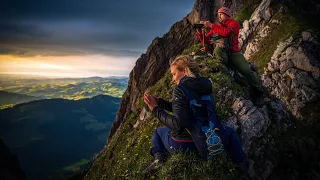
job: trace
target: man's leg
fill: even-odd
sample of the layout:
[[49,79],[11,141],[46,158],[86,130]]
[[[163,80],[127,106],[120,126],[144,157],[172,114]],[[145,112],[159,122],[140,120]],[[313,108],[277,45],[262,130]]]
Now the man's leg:
[[227,65],[228,61],[228,53],[222,48],[218,46],[217,45],[214,49],[214,54],[216,59],[220,62],[226,65]]
[[247,78],[248,82],[253,89],[259,94],[257,95],[262,95],[263,93],[262,85],[261,84],[257,76],[251,69],[248,64],[248,63],[241,52],[237,52],[235,53],[231,53],[230,58],[231,62],[240,73]]

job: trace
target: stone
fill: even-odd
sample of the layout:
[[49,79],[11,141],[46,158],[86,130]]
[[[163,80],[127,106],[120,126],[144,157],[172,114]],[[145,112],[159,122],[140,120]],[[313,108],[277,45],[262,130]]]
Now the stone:
[[268,63],[267,70],[273,72],[271,71],[275,71],[275,69],[273,68],[271,63]]
[[280,24],[280,21],[278,20],[273,19],[272,21],[271,19],[271,23],[276,24]]
[[290,61],[282,61],[279,67],[280,73],[283,73],[288,70],[288,69],[293,67],[293,63]]
[[239,126],[237,123],[238,123],[238,121],[237,117],[233,115],[234,116],[229,117],[226,121],[225,125],[230,127],[234,129],[236,132],[238,130]]
[[302,85],[301,93],[305,98],[305,99],[307,102],[316,101],[319,97],[318,93],[312,89],[304,85],[303,87]]
[[278,73],[273,73],[272,75],[272,79],[275,81],[279,81],[281,77]]
[[302,70],[307,71],[313,71],[314,67],[312,66],[308,57],[307,57],[302,53],[297,54],[297,52],[294,57],[291,60],[295,67]]
[[293,36],[290,37],[290,38],[283,42],[281,42],[277,45],[277,49],[276,49],[271,58],[273,60],[274,60],[278,59],[284,50],[291,45],[293,40]]
[[272,84],[272,79],[268,78],[270,77],[266,77],[261,81],[263,81],[263,85],[270,88],[271,86],[272,88],[273,82]]
[[303,31],[305,32],[302,32],[302,37],[303,41],[308,41],[310,39],[311,35],[311,33],[307,31]]
[[320,68],[315,68],[315,69],[312,73],[313,77],[316,79],[318,79],[320,76]]
[[243,23],[243,31],[248,31],[250,26],[249,23],[248,19],[247,21],[246,19]]
[[233,104],[232,108],[234,112],[235,113],[239,113],[242,108],[245,107],[244,109],[246,109],[243,111],[247,111],[246,112],[253,107],[253,105],[252,101],[248,100],[245,100],[241,98],[237,98]]
[[241,129],[241,136],[243,141],[244,141],[243,145],[244,149],[245,152],[249,152],[250,146],[254,138],[261,137],[264,133],[268,126],[270,121],[268,117],[267,109],[265,106],[262,108],[255,108],[251,109],[254,111],[249,111],[249,113],[241,116],[238,119],[241,125],[240,127]]
[[286,123],[290,123],[292,122],[289,114],[287,110],[287,107],[285,103],[280,100],[272,100],[274,101],[270,101],[267,105],[270,119],[278,123],[276,124],[279,125]]
[[301,85],[314,86],[316,85],[316,82],[309,76],[307,72],[303,71],[298,71],[298,73],[297,73],[295,78],[297,81],[297,83]]
[[280,90],[279,96],[281,97],[285,97],[289,96],[289,93],[290,89],[287,85],[284,80],[281,80],[278,84],[278,86]]
[[286,56],[290,56],[293,52],[293,48],[292,47],[288,47],[285,52]]
[[291,69],[286,70],[286,74],[292,79],[294,79],[295,78],[297,73],[298,73],[298,70],[294,68],[289,68]]
[[259,33],[259,34],[261,38],[266,37],[270,31],[270,27],[269,26],[265,26]]
[[143,107],[142,111],[140,113],[139,117],[140,121],[145,121],[143,120],[147,119],[150,115],[149,111],[148,113],[145,107]]
[[[267,128],[269,124],[270,120],[269,121],[266,105],[261,108],[259,108],[255,107],[251,101],[239,98],[237,98],[232,107],[238,119],[240,126],[239,128],[241,133],[241,137],[244,142],[243,144],[244,150],[246,153],[249,151],[252,140],[257,137],[261,137]],[[234,118],[232,118],[228,120],[231,122],[229,123],[234,122]]]
[[137,120],[137,121],[133,126],[134,129],[138,127],[140,123],[139,124],[139,120]]

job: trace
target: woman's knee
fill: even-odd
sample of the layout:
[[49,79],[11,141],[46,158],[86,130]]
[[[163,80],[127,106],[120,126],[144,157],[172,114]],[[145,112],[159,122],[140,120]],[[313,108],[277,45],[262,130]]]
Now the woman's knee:
[[152,141],[159,140],[160,138],[158,131],[159,128],[157,128],[153,133],[152,137]]
[[166,127],[160,127],[156,129],[153,134],[152,138],[153,140],[156,139],[163,139],[165,135],[166,136],[170,131],[170,129]]

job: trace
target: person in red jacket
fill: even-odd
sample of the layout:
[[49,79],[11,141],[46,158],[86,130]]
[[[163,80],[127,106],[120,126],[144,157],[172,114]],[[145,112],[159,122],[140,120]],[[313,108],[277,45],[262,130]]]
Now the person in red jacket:
[[[215,56],[218,60],[226,65],[230,65],[240,72],[243,76],[247,78],[248,82],[253,89],[256,95],[259,96],[263,95],[263,90],[260,82],[257,76],[251,69],[248,64],[248,63],[243,55],[240,51],[238,39],[239,32],[240,28],[240,24],[232,18],[232,14],[229,8],[223,7],[218,10],[218,14],[217,14],[220,24],[214,24],[209,21],[200,21],[200,24],[203,24],[205,27],[210,28],[210,31],[206,34],[203,29],[202,31],[197,30],[197,34],[202,44],[206,45],[205,50],[211,50],[208,45],[213,44],[214,48],[213,52]],[[214,43],[216,42],[211,43],[210,37],[211,38],[218,35],[222,38],[222,43]]]

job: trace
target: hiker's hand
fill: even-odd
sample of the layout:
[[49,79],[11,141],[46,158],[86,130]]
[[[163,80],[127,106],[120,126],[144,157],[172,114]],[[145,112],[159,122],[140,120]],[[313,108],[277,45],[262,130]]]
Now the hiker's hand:
[[202,24],[206,27],[211,27],[212,25],[213,24],[209,21],[200,21],[200,24]]
[[160,100],[156,97],[148,94],[149,93],[144,93],[144,101],[148,106],[151,111],[153,110],[153,108],[157,106],[159,101]]

